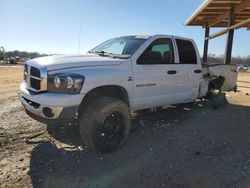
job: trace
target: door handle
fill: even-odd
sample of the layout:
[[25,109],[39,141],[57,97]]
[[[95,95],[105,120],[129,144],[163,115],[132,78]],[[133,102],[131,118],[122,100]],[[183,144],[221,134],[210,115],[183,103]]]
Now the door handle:
[[202,71],[198,69],[193,71],[195,72],[193,73],[201,73]]
[[167,71],[167,74],[176,74],[178,72],[175,70],[171,70]]

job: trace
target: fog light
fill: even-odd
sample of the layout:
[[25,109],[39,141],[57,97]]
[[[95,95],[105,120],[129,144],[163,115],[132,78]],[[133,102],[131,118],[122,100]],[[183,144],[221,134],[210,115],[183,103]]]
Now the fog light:
[[54,114],[52,109],[48,107],[44,107],[42,111],[43,111],[44,116],[49,117],[47,118],[51,118],[55,115]]

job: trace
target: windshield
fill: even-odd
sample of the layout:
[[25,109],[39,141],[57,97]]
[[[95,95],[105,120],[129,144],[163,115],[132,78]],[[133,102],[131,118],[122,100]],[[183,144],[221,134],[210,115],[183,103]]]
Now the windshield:
[[126,37],[122,37],[111,39],[105,42],[93,49],[94,50],[89,51],[89,53],[95,53],[99,55],[107,56],[111,56],[115,58],[128,58],[135,53],[136,50],[141,46],[144,41],[145,43],[146,38],[134,36],[128,36]]

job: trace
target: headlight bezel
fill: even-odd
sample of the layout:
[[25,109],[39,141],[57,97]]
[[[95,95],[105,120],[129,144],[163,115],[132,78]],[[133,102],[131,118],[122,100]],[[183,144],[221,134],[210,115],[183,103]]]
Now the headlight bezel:
[[[61,93],[76,94],[80,93],[81,90],[85,80],[85,77],[79,74],[71,73],[55,73],[57,74],[48,75],[47,84],[47,86],[48,92],[57,93]],[[69,84],[70,81],[70,86]]]

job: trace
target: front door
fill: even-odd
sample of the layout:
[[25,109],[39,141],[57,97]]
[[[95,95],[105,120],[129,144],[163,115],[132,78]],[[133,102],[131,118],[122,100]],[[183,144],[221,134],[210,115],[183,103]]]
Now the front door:
[[179,66],[175,63],[174,52],[173,47],[172,38],[160,38],[153,41],[139,57],[136,62],[132,62],[134,77],[134,109],[143,109],[155,107],[164,105],[169,104],[174,104],[176,101],[175,95],[176,91],[177,75]]

